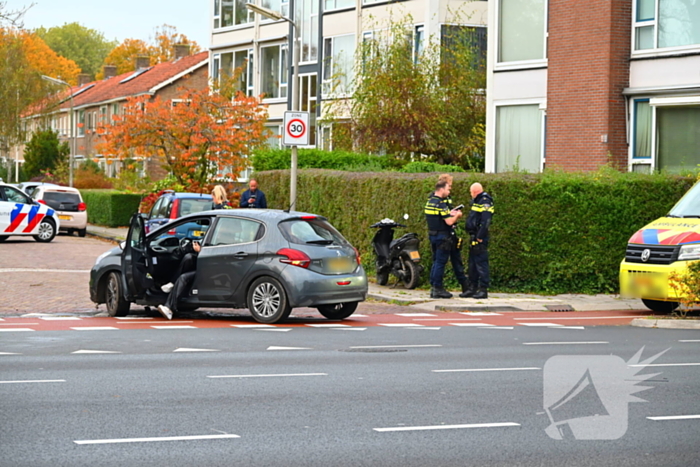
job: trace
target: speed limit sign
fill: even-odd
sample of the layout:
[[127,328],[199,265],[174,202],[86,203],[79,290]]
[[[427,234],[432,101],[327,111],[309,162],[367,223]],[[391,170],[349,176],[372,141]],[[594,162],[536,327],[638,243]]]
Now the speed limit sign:
[[284,115],[284,133],[283,144],[291,146],[305,146],[309,144],[309,112],[286,111]]

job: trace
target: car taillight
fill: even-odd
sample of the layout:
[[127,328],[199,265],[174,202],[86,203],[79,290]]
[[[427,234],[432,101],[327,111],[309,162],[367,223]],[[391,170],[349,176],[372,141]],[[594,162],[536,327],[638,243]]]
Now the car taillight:
[[308,268],[311,261],[309,257],[304,252],[297,250],[288,248],[284,248],[277,251],[277,255],[283,256],[283,258],[280,258],[280,262],[287,264],[304,268]]
[[86,211],[86,203],[82,202],[81,201],[78,205],[78,211]]
[[175,199],[172,204],[171,210],[170,213],[170,219],[176,219],[178,218],[178,214],[180,201],[179,199]]
[[361,263],[361,257],[359,251],[355,248],[353,247],[354,250],[356,255],[356,261],[359,266]]
[[313,220],[317,218],[317,216],[312,215],[309,215],[305,216],[301,216],[300,219],[305,220]]

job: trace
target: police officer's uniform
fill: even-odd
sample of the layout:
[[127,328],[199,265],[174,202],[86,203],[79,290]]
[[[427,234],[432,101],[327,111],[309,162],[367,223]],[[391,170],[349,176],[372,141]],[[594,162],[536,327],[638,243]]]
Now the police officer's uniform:
[[471,209],[466,221],[466,229],[470,236],[470,247],[468,265],[468,273],[470,285],[470,289],[459,296],[463,297],[487,298],[490,284],[490,277],[488,253],[489,229],[494,211],[494,205],[492,197],[487,192],[481,192],[473,201]]
[[447,199],[440,198],[433,193],[425,205],[424,211],[428,227],[430,244],[433,255],[433,263],[430,274],[431,292],[431,298],[452,298],[451,294],[444,289],[443,282],[444,273],[447,262],[451,259],[456,277],[461,284],[467,284],[467,279],[461,259],[460,252],[456,249],[454,237],[451,226],[444,221],[450,217],[450,209],[447,203]]

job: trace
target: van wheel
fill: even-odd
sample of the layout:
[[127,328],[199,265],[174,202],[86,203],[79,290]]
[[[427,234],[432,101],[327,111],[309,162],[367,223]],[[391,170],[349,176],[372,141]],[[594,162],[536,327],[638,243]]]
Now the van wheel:
[[328,319],[336,320],[340,319],[344,319],[352,315],[355,311],[358,305],[358,302],[348,302],[344,303],[329,305],[321,305],[317,307],[317,308],[321,315],[322,315]]
[[105,293],[105,300],[107,311],[110,317],[122,317],[127,315],[130,308],[130,302],[123,298],[122,286],[120,274],[116,272],[112,272],[108,275]]
[[38,234],[33,236],[34,239],[39,242],[51,242],[56,235],[56,229],[54,224],[52,220],[47,219],[43,219],[40,223],[38,229]]
[[250,287],[248,292],[247,299],[248,308],[255,320],[261,323],[271,324],[285,320],[291,314],[291,309],[284,289],[280,282],[271,277],[260,277],[253,282]]
[[643,304],[649,309],[657,313],[664,313],[662,314],[670,313],[677,309],[680,303],[673,301],[664,301],[656,300],[642,299]]

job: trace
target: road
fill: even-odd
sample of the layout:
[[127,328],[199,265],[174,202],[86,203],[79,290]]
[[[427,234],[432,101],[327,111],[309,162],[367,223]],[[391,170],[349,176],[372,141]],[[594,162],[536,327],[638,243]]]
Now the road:
[[[307,325],[284,328],[235,327],[194,329],[141,329],[22,332],[0,333],[1,466],[249,465],[274,466],[459,466],[466,465],[581,466],[700,465],[697,441],[700,437],[700,340],[696,331],[647,329],[622,326],[586,326],[582,329],[530,326],[499,327],[425,326],[312,327]],[[642,360],[668,349],[652,363],[659,367],[634,369],[644,374],[660,373],[642,386],[651,388],[639,394],[647,403],[606,402],[609,408],[629,407],[621,436],[610,440],[551,439],[544,430],[551,424],[543,403],[543,391],[555,380],[547,365],[554,356],[595,356],[600,362],[613,355],[628,361],[644,346]],[[596,380],[597,391],[605,399],[604,381]],[[585,412],[595,405],[586,398],[580,403]],[[616,382],[622,387],[634,372]]]

